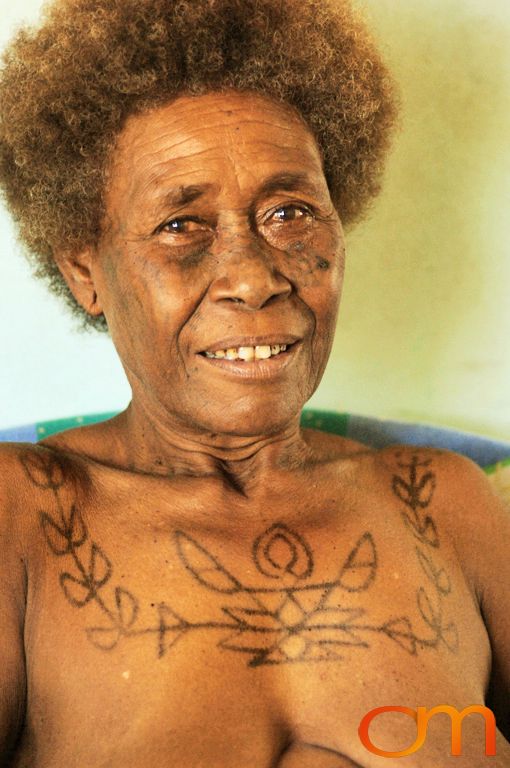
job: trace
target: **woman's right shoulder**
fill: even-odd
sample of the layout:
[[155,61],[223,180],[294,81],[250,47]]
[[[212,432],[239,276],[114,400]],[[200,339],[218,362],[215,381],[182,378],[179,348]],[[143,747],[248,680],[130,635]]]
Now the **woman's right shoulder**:
[[35,490],[44,488],[52,484],[51,477],[54,472],[54,466],[59,460],[46,449],[38,444],[9,442],[1,442],[0,447],[0,499],[5,503],[10,503],[32,497]]
[[39,497],[42,490],[34,483],[32,467],[40,465],[43,475],[43,469],[46,458],[43,451],[36,445],[28,443],[0,443],[0,539],[4,554],[7,547],[19,543],[27,529],[31,528],[38,505]]
[[30,498],[30,486],[26,466],[27,461],[34,457],[36,461],[41,452],[38,446],[28,443],[2,442],[0,446],[0,517],[5,518],[6,514],[11,513]]
[[28,443],[0,443],[0,540],[2,549],[5,554],[6,548],[20,547],[22,557],[31,549],[32,543],[40,537],[33,537],[34,530],[40,526],[41,510],[53,508],[63,494],[67,495],[77,474],[72,457],[41,445]]

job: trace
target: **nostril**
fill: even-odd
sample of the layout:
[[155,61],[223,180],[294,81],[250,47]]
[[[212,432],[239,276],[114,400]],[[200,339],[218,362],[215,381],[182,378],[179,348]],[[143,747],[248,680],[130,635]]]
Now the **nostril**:
[[270,296],[265,303],[266,306],[272,304],[281,300],[282,296],[284,297],[288,296],[289,292],[283,292],[281,293],[276,293]]
[[293,288],[287,279],[278,273],[271,273],[267,270],[236,270],[232,268],[229,272],[212,281],[209,291],[209,297],[215,301],[228,301],[237,304],[242,309],[258,309],[290,294]]

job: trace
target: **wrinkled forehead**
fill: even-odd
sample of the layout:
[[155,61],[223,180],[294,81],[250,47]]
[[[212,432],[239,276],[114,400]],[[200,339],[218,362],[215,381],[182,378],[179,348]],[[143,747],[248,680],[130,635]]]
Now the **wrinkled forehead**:
[[107,197],[122,194],[148,193],[165,181],[187,184],[207,180],[221,184],[230,166],[238,179],[246,175],[248,180],[257,177],[261,179],[279,169],[283,172],[308,175],[325,184],[321,155],[315,138],[300,116],[288,106],[280,104],[259,95],[228,92],[194,96],[184,95],[168,104],[129,118],[117,142],[110,171]]

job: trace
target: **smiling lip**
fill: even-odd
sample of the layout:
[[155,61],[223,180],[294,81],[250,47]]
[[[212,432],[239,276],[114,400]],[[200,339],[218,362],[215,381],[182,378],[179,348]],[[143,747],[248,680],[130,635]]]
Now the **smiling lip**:
[[[268,346],[279,343],[288,345],[286,350],[273,357],[265,359],[256,359],[251,361],[239,360],[229,360],[225,358],[210,358],[202,354],[198,354],[199,359],[203,360],[205,364],[237,378],[262,381],[269,380],[279,376],[296,358],[300,345],[295,337],[284,336],[280,337],[264,337],[262,342],[259,337],[250,339],[251,343],[247,344],[246,337],[241,340],[237,339],[231,339],[227,340],[231,348],[235,348],[234,342],[241,346]],[[211,352],[222,347],[209,347]],[[288,340],[294,337],[294,341]],[[221,340],[220,344],[226,342]]]
[[224,338],[214,342],[210,345],[202,350],[200,350],[200,354],[211,353],[224,349],[237,349],[240,347],[271,346],[279,344],[280,345],[284,344],[289,346],[295,344],[301,338],[294,335],[284,334],[278,335],[274,333],[266,336],[240,337],[242,336]]

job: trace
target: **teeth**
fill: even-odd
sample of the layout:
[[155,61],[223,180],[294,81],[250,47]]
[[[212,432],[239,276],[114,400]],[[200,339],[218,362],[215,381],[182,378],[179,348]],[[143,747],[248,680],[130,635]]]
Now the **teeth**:
[[261,345],[253,347],[245,346],[237,348],[230,348],[213,352],[205,352],[206,358],[214,358],[218,359],[223,358],[229,360],[237,360],[250,361],[263,359],[267,359],[280,353],[285,351],[288,345],[284,344],[276,344],[274,345]]
[[240,360],[250,361],[254,359],[255,355],[255,351],[253,347],[240,347],[238,351],[238,356]]

